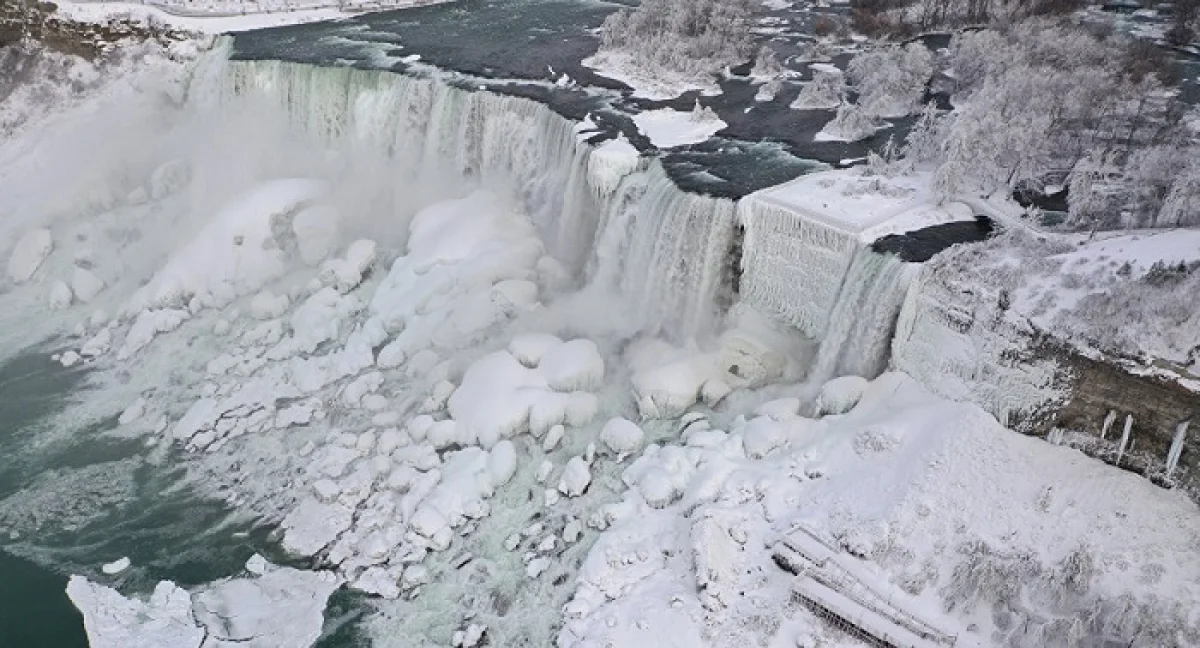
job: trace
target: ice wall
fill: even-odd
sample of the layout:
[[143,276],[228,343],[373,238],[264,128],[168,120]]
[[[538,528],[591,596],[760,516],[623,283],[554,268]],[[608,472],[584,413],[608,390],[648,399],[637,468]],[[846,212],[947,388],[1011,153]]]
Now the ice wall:
[[839,375],[858,375],[873,378],[887,368],[896,321],[916,268],[893,257],[875,253],[852,232],[823,222],[798,206],[784,205],[762,195],[751,195],[741,201],[737,214],[744,229],[740,284],[741,301],[791,326],[820,344],[815,363],[809,377],[820,382]]
[[979,294],[979,288],[961,285],[944,272],[938,272],[937,264],[922,266],[918,277],[911,285],[900,313],[893,344],[892,366],[916,378],[934,393],[956,400],[974,402],[996,417],[1005,426],[1028,431],[1033,423],[1067,398],[1068,392],[1063,383],[1063,369],[1053,358],[1037,356],[1034,332],[1015,321],[1006,318],[998,296]]
[[[418,187],[419,196],[397,196],[394,204],[413,207],[464,194],[473,186],[511,193],[530,215],[550,256],[560,262],[577,284],[620,295],[630,303],[629,313],[644,328],[681,340],[711,332],[715,328],[717,295],[729,289],[723,268],[733,244],[734,202],[690,194],[680,191],[656,162],[613,163],[610,155],[580,140],[575,124],[535,101],[456,87],[437,77],[406,76],[389,72],[313,66],[275,61],[227,61],[218,86],[200,94],[218,95],[221,110],[236,111],[265,103],[280,108],[297,130],[323,138],[335,155],[377,160],[398,177],[416,178],[416,182],[396,182],[399,192]],[[406,225],[402,214],[397,220],[398,232]]]

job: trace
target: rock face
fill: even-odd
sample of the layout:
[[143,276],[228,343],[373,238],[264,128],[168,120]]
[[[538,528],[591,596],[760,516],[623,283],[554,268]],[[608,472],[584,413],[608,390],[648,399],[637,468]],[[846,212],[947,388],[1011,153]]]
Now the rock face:
[[186,37],[180,32],[168,29],[154,29],[128,22],[112,21],[102,25],[65,20],[57,15],[57,7],[54,3],[32,1],[28,2],[0,2],[0,46],[18,42],[27,36],[55,51],[91,58],[100,54],[117,42],[129,40],[141,41],[155,39],[165,44],[173,40],[181,40]]
[[[1200,393],[1188,389],[1183,382],[1132,372],[1117,358],[1092,359],[1022,319],[1007,316],[1001,299],[977,285],[959,285],[942,277],[923,276],[910,292],[901,315],[893,345],[893,366],[920,380],[928,389],[948,398],[976,403],[1014,430],[1076,447],[1092,457],[1145,476],[1161,486],[1182,488],[1200,502],[1200,428],[1183,437],[1176,466],[1168,478],[1168,459],[1181,423],[1193,420],[1193,427],[1200,427]],[[1131,431],[1122,453],[1121,440],[1126,415],[1132,417]],[[1101,439],[1110,411],[1115,420]]]
[[[1044,426],[1046,433],[1055,427],[1080,433],[1080,437],[1065,441],[1106,462],[1143,475],[1160,485],[1184,487],[1194,499],[1200,500],[1200,444],[1195,440],[1200,433],[1200,393],[1189,390],[1179,383],[1163,378],[1133,374],[1112,362],[1104,362],[1061,350],[1055,356],[1071,372],[1070,398],[1049,425]],[[1175,469],[1168,475],[1168,460],[1181,424],[1189,421],[1193,428],[1190,435],[1185,432]],[[1127,415],[1133,420],[1123,453],[1120,445]],[[1111,414],[1113,418],[1107,431],[1104,424]]]

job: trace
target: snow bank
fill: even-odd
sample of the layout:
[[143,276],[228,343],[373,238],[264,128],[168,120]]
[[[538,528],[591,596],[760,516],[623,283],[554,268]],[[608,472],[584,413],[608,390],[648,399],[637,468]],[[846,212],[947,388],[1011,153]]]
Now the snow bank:
[[[679,445],[651,446],[622,473],[629,488],[621,502],[600,508],[588,522],[602,531],[584,563],[558,642],[566,647],[627,640],[642,645],[702,645],[701,636],[716,645],[791,645],[795,637],[821,640],[830,633],[819,620],[792,606],[792,574],[777,566],[768,547],[777,538],[800,532],[816,537],[831,557],[817,575],[836,563],[841,584],[846,575],[935,622],[963,642],[988,645],[998,640],[1061,643],[1071,632],[1131,640],[1137,626],[1125,624],[1127,613],[1153,624],[1166,643],[1190,642],[1195,615],[1184,606],[1159,619],[1163,606],[1151,604],[1108,610],[1099,601],[1196,600],[1200,559],[1189,546],[1200,525],[1194,503],[1071,451],[1006,431],[979,408],[936,398],[904,374],[890,373],[863,386],[858,406],[842,416],[813,420],[796,415],[797,402],[785,400],[761,406],[759,416],[734,418],[728,432],[693,422]],[[1097,626],[1071,629],[1079,612],[1098,609]],[[1127,572],[1154,573],[1154,578],[1132,579],[1098,565],[1124,563]],[[746,624],[743,620],[754,613],[788,621],[781,624]],[[1013,605],[1015,592],[1031,602]],[[1036,601],[1056,600],[1055,611]],[[1166,560],[1169,570],[1152,567]]]
[[198,294],[225,302],[258,290],[269,280],[278,276],[285,270],[285,254],[272,229],[272,220],[289,214],[300,207],[319,198],[327,190],[323,182],[303,179],[284,179],[264,183],[241,195],[205,222],[202,228],[181,247],[175,250],[149,283],[135,294],[126,308],[127,313],[136,313],[150,307],[183,302]]

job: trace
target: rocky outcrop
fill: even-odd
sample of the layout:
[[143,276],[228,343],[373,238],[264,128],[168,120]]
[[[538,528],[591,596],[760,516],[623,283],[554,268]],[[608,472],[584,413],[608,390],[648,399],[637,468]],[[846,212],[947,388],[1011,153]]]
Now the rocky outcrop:
[[103,23],[84,23],[65,19],[57,13],[57,7],[54,3],[20,0],[0,0],[0,47],[28,39],[36,41],[54,51],[90,58],[95,57],[121,42],[155,40],[165,45],[172,41],[188,38],[185,33],[167,28],[130,21],[114,20]]
[[[977,403],[1013,430],[1075,447],[1099,460],[1142,475],[1165,487],[1182,488],[1200,502],[1200,393],[1187,388],[1186,383],[1134,368],[1132,360],[1081,353],[1077,348],[1008,311],[1003,295],[975,282],[956,282],[937,272],[927,272],[913,285],[900,318],[893,344],[892,366],[913,375],[932,391],[949,398]],[[1181,423],[1192,420],[1195,430],[1183,437],[1174,469],[1168,472],[1168,461]],[[1122,438],[1127,415],[1133,423],[1123,445]],[[1112,422],[1106,432],[1105,423],[1111,414]]]
[[[1200,445],[1196,438],[1200,431],[1200,393],[1188,389],[1179,382],[1156,376],[1134,374],[1116,361],[1094,359],[1063,349],[1051,351],[1070,373],[1070,398],[1051,421],[1040,431],[1053,438],[1055,428],[1072,433],[1062,437],[1062,441],[1110,464],[1139,473],[1164,486],[1182,486],[1200,500]],[[1195,428],[1190,436],[1185,432],[1174,470],[1168,470],[1170,455],[1181,425],[1190,421]],[[1129,436],[1122,441],[1127,416],[1131,422]],[[1105,420],[1112,421],[1105,431]]]

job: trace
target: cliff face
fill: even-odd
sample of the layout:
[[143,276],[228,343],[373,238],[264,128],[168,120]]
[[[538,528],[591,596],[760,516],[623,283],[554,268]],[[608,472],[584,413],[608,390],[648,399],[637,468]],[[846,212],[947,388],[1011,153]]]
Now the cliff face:
[[156,40],[164,44],[174,40],[181,40],[187,37],[183,32],[126,21],[112,21],[102,24],[85,23],[66,20],[57,15],[57,7],[53,3],[45,2],[14,0],[0,0],[0,47],[28,39],[36,41],[48,48],[62,53],[92,58],[102,53],[115,44],[126,41]]
[[[1160,485],[1184,487],[1193,497],[1200,499],[1200,445],[1195,438],[1200,432],[1200,393],[1188,390],[1177,382],[1152,376],[1137,375],[1112,362],[1100,361],[1061,349],[1053,352],[1071,374],[1070,398],[1058,412],[1047,432],[1054,427],[1075,433],[1063,440],[1106,462],[1144,475]],[[1195,425],[1190,435],[1184,430],[1174,470],[1168,472],[1170,456],[1182,423],[1191,421]],[[1127,416],[1131,426],[1122,451],[1122,439]],[[1109,429],[1105,430],[1105,421],[1111,418]]]
[[[1002,293],[973,281],[958,282],[945,273],[927,270],[909,293],[893,344],[893,366],[917,378],[933,391],[947,397],[976,403],[1016,431],[1075,447],[1092,457],[1145,476],[1161,486],[1181,488],[1200,502],[1200,394],[1185,387],[1181,382],[1132,371],[1122,359],[1090,357],[1009,311]],[[1168,466],[1182,422],[1194,421],[1194,429],[1178,442],[1176,465],[1168,475]],[[1121,443],[1127,416],[1131,422],[1129,435]]]

